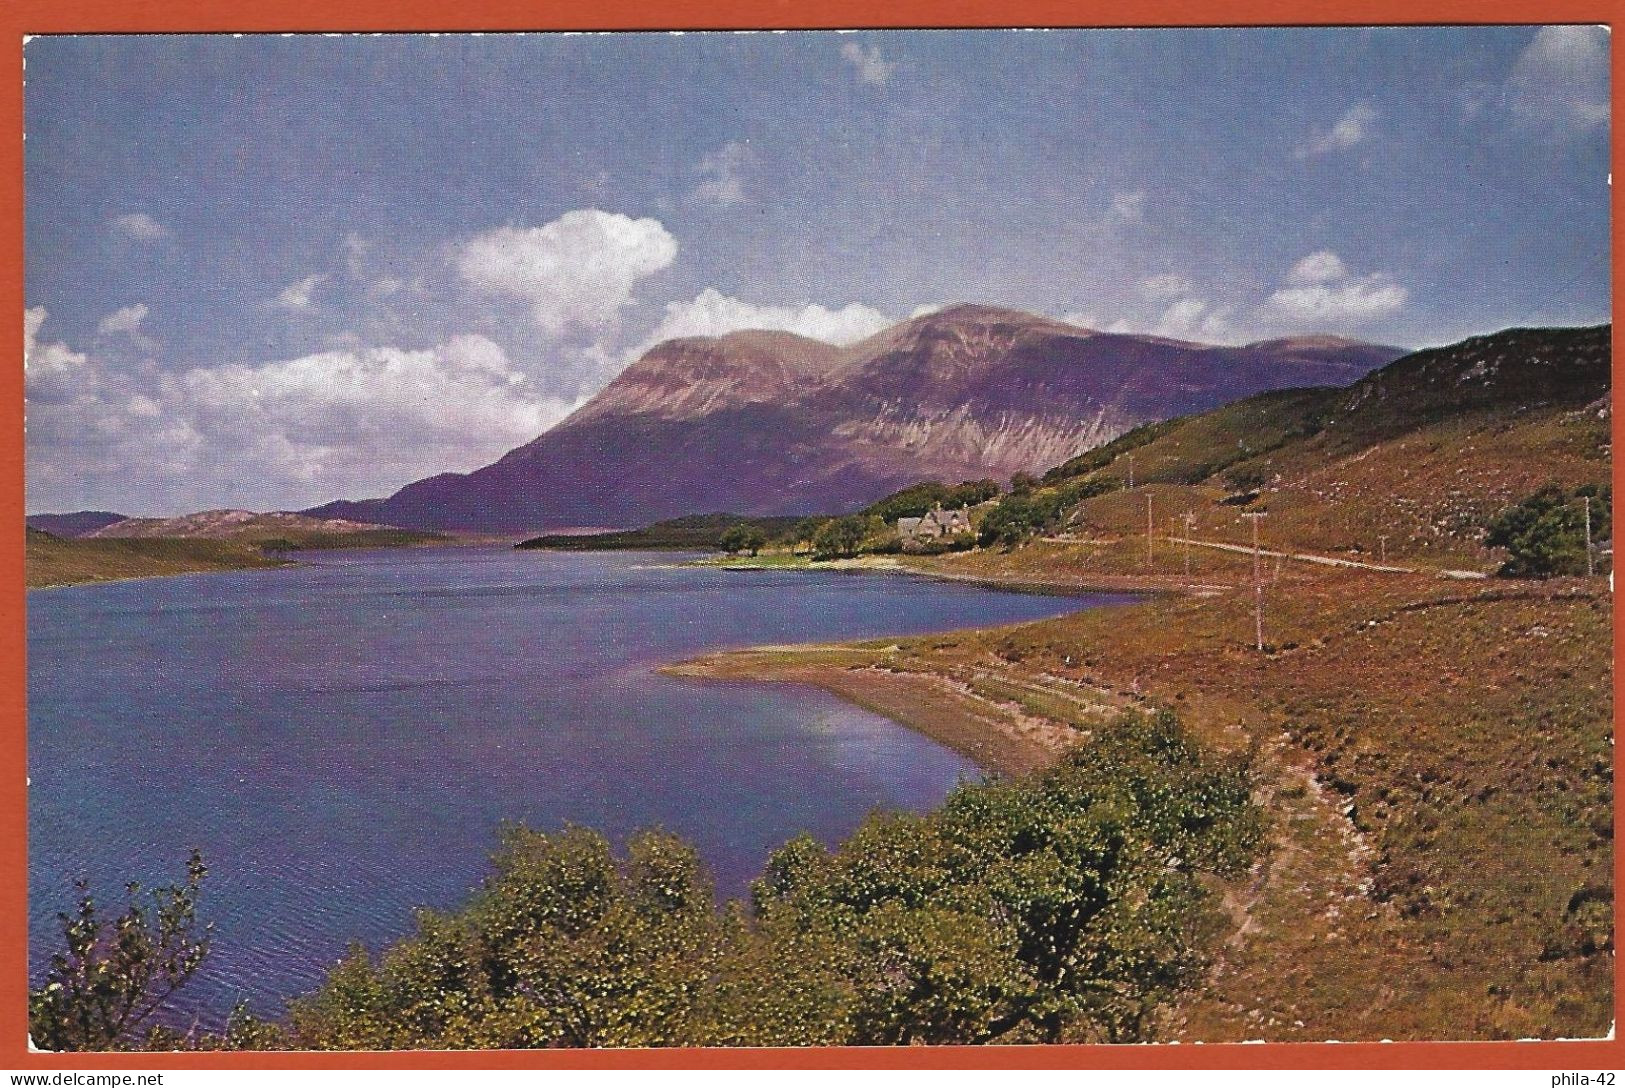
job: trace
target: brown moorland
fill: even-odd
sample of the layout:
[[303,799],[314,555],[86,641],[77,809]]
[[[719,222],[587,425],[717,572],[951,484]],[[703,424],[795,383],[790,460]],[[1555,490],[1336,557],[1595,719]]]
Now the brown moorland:
[[[1058,478],[1112,474],[1126,481],[1129,450],[1136,456],[1136,487],[1086,499],[1064,513],[1062,528],[1023,546],[901,560],[916,571],[1052,589],[1144,589],[1147,600],[1013,627],[819,648],[776,648],[716,656],[675,669],[688,675],[814,683],[880,710],[969,754],[990,770],[1013,774],[1087,737],[1101,716],[1125,705],[1166,705],[1211,745],[1253,752],[1273,824],[1272,847],[1247,878],[1222,890],[1231,922],[1206,984],[1170,1009],[1157,1035],[1186,1041],[1572,1038],[1605,1036],[1613,1022],[1612,595],[1607,577],[1518,580],[1488,577],[1503,557],[1483,545],[1483,521],[1542,485],[1606,484],[1610,466],[1607,329],[1509,333],[1407,358],[1349,390],[1274,397],[1177,422]],[[1260,538],[1269,549],[1373,563],[1385,533],[1388,571],[1266,559],[1261,565],[1264,650],[1256,649],[1253,556],[1184,544],[1178,514],[1195,514],[1197,541],[1247,544],[1249,510],[1267,510]],[[1153,533],[1147,562],[1146,499]]]

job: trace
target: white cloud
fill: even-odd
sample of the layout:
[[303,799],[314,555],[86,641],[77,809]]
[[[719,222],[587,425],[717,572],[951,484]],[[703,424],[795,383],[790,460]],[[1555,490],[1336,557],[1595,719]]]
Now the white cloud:
[[218,506],[299,507],[343,495],[382,494],[435,472],[474,469],[541,433],[580,404],[540,394],[493,340],[478,335],[457,336],[424,351],[382,347],[336,350],[255,365],[222,365],[141,377],[113,371],[61,344],[40,345],[36,337],[46,314],[37,308],[26,315],[30,503],[37,506],[128,508],[130,478],[141,478],[148,501],[172,512]]
[[1070,311],[1057,315],[1056,319],[1065,324],[1088,330],[1101,330],[1103,322],[1095,313],[1080,311]]
[[1195,327],[1207,310],[1209,305],[1203,300],[1189,298],[1176,301],[1166,309],[1160,317],[1154,331],[1159,335],[1182,335]]
[[748,145],[734,140],[716,151],[703,157],[696,170],[703,178],[690,195],[697,202],[728,206],[740,203],[745,199],[743,173],[751,157]]
[[871,85],[880,86],[887,84],[896,66],[894,62],[886,62],[877,46],[866,47],[857,42],[848,42],[842,46],[841,56],[853,66],[860,82]]
[[1259,309],[1259,317],[1269,326],[1290,328],[1296,331],[1339,331],[1397,312],[1408,302],[1409,291],[1382,271],[1355,278],[1337,254],[1328,249],[1309,254],[1296,262],[1286,275],[1284,283],[1266,299]]
[[327,278],[323,273],[306,277],[284,288],[268,305],[293,311],[307,311],[313,308],[312,296],[315,289]]
[[1328,130],[1318,133],[1294,152],[1294,157],[1301,160],[1351,148],[1370,138],[1379,115],[1376,109],[1367,103],[1356,103]]
[[1408,290],[1380,272],[1369,276],[1332,283],[1282,287],[1269,296],[1263,307],[1266,316],[1281,319],[1300,328],[1340,329],[1394,313],[1403,307],[1408,298]]
[[713,288],[706,288],[692,301],[667,303],[665,315],[643,344],[633,352],[634,357],[664,340],[693,336],[718,336],[745,329],[781,330],[842,346],[856,342],[894,324],[894,319],[868,306],[854,302],[834,311],[817,303],[799,307],[757,305],[725,295]]
[[134,335],[139,334],[143,323],[150,310],[145,304],[137,303],[118,309],[102,318],[98,324],[98,331],[104,335],[122,333]]
[[1105,219],[1108,224],[1138,222],[1143,221],[1147,195],[1144,190],[1114,192]]
[[1343,279],[1348,275],[1346,267],[1339,256],[1330,250],[1323,250],[1312,253],[1298,261],[1287,274],[1287,281],[1292,284],[1303,285],[1322,283]]
[[634,287],[641,280],[668,267],[677,256],[677,242],[658,220],[587,209],[571,211],[540,228],[503,227],[474,237],[463,248],[458,258],[458,271],[464,280],[480,290],[520,297],[530,302],[534,319],[546,332],[557,335],[572,327],[599,329],[616,323],[620,310],[631,302]]
[[[1188,297],[1175,300],[1148,319],[1137,320],[1119,319],[1106,326],[1103,331],[1111,333],[1153,336],[1206,343],[1235,343],[1241,336],[1233,321],[1233,307],[1219,306],[1202,298]],[[1092,318],[1075,318],[1070,315],[1062,320],[1097,328],[1101,326]]]
[[1540,28],[1515,63],[1508,81],[1508,103],[1515,117],[1532,124],[1550,126],[1561,133],[1583,133],[1606,126],[1611,118],[1608,31],[1597,26],[1549,26]]
[[371,243],[354,231],[347,233],[342,240],[341,245],[347,271],[352,278],[359,279],[365,275],[367,259],[371,249]]
[[1190,294],[1194,289],[1194,285],[1187,277],[1172,273],[1152,275],[1139,283],[1139,290],[1143,297],[1153,301],[1172,299]]
[[119,215],[110,220],[111,227],[117,232],[135,240],[147,242],[161,240],[170,234],[169,230],[144,211]]
[[39,343],[38,335],[47,317],[47,311],[43,306],[25,310],[24,318],[25,332],[24,355],[26,397],[31,398],[54,398],[72,397],[94,382],[94,373],[88,365],[88,356],[73,351],[63,343]]

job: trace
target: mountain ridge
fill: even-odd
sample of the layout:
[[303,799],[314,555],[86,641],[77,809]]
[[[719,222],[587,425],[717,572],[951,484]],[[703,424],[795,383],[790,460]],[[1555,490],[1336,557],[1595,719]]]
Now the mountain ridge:
[[408,485],[385,499],[329,502],[301,513],[417,528],[514,531],[645,524],[705,507],[763,516],[850,510],[917,480],[998,477],[1047,468],[1145,422],[1211,408],[1248,394],[1282,386],[1345,385],[1404,354],[1402,349],[1311,336],[1230,347],[1098,331],[1014,310],[966,304],[909,319],[843,349],[781,331],[745,330],[716,337],[690,337],[658,343],[562,423],[473,473],[440,473]]

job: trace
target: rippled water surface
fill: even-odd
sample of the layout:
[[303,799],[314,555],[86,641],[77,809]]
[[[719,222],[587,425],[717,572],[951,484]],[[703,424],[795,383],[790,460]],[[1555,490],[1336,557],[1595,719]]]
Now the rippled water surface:
[[927,809],[976,768],[934,742],[811,688],[695,683],[657,675],[655,665],[725,646],[922,632],[1051,616],[1089,603],[913,579],[796,572],[745,574],[673,565],[667,555],[559,555],[496,548],[325,553],[292,568],[35,591],[29,598],[30,915],[34,972],[59,942],[53,916],[73,901],[72,880],[85,875],[110,902],[126,880],[177,880],[189,846],[201,846],[211,870],[202,914],[217,924],[207,970],[187,990],[184,1014],[212,1022],[240,996],[264,1014],[311,986],[354,939],[374,947],[409,930],[414,906],[453,907],[481,877],[502,821],[553,829],[572,821],[614,836],[658,824],[695,841],[726,895],[740,894],[772,848],[802,829],[833,843],[876,806]]

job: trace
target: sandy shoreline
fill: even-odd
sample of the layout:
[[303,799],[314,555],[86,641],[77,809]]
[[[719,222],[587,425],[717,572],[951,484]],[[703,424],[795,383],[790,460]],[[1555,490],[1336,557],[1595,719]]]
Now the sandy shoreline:
[[[987,772],[1013,777],[1050,765],[1067,749],[1087,738],[1087,732],[1023,712],[1013,703],[977,694],[963,683],[933,671],[911,669],[895,659],[898,647],[877,648],[856,644],[809,644],[732,650],[663,666],[660,671],[669,675],[719,682],[790,683],[817,687],[923,735],[968,758]],[[961,573],[885,557],[877,560],[837,560],[813,569],[752,563],[702,564],[743,573],[782,570],[816,569],[842,573],[903,575],[968,584],[1003,591],[1078,597],[1125,593],[1145,598],[1162,595],[1211,595],[1228,587],[1155,576],[1095,574],[1040,577],[989,572]],[[1100,691],[1100,708],[1116,710],[1122,703]],[[963,635],[964,629],[937,633],[944,638]]]
[[[664,674],[716,682],[781,683],[814,686],[921,734],[962,755],[986,772],[1008,776],[1021,775],[1050,764],[1071,744],[1083,740],[1084,734],[1037,727],[1017,714],[958,689],[943,678],[920,672],[907,672],[822,661],[796,662],[794,650],[738,651],[662,667]],[[826,648],[808,647],[809,655]]]

